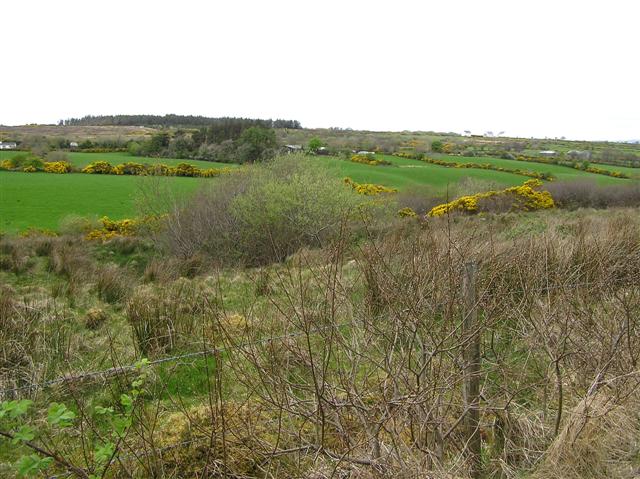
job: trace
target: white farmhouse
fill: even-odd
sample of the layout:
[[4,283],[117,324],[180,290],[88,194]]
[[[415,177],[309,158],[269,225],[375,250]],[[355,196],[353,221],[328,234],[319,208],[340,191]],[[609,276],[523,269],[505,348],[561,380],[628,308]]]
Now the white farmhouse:
[[15,149],[17,148],[17,144],[14,142],[0,142],[0,150],[10,150]]

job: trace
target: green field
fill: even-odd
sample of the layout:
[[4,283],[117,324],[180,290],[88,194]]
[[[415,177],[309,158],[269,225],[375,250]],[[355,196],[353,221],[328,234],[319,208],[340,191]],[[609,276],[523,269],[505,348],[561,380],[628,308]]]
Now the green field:
[[[560,165],[547,164],[504,159],[489,157],[465,157],[449,155],[438,155],[434,154],[433,157],[440,160],[461,163],[488,163],[499,167],[526,170],[543,173],[551,173],[557,181],[570,181],[580,179],[587,179],[594,180],[601,184],[613,184],[623,182],[626,180],[587,172]],[[433,166],[437,168],[443,168],[436,165],[431,165],[421,161],[389,156],[381,155],[386,159],[397,165],[406,167],[411,166],[417,168],[422,165]],[[639,171],[632,168],[618,167],[609,165],[593,164],[596,167],[613,171],[618,171],[629,174],[631,176],[638,176]],[[477,178],[477,173],[486,170],[469,169],[473,176]],[[528,178],[522,176],[516,175],[521,179],[520,184]],[[487,170],[492,175],[499,173],[494,171]]]
[[420,185],[427,185],[432,187],[436,190],[443,191],[450,185],[470,177],[507,186],[522,184],[527,178],[518,175],[488,170],[469,170],[447,168],[422,162],[395,157],[383,156],[398,166],[371,166],[329,157],[318,157],[318,161],[325,162],[330,168],[334,169],[342,176],[347,176],[360,183],[375,183],[402,189]]
[[[0,231],[16,232],[32,227],[56,229],[65,216],[76,215],[99,217],[107,216],[117,219],[135,216],[135,197],[145,179],[131,176],[69,174],[61,175],[38,173],[0,172]],[[391,156],[379,155],[393,163],[393,166],[371,166],[338,159],[333,157],[316,157],[339,177],[350,177],[358,183],[376,183],[402,190],[417,186],[429,186],[438,191],[444,191],[447,187],[467,178],[482,180],[501,186],[511,186],[521,184],[528,178],[519,175],[489,170],[448,168],[419,161]],[[439,159],[461,162],[489,163],[506,168],[517,168],[550,173],[560,180],[592,179],[602,184],[622,184],[625,180],[585,172],[562,166],[485,157],[474,158],[440,155]],[[115,164],[131,161],[146,163],[160,162],[173,165],[184,161],[202,168],[238,166],[212,162],[190,160],[141,158],[122,153],[70,153],[69,158],[74,165],[81,167],[95,161],[103,160]],[[173,177],[158,180],[167,183],[174,194],[181,195],[193,191],[204,182],[217,180]],[[635,169],[597,165],[601,167],[635,174]],[[12,157],[16,152],[2,151],[0,155],[0,160]]]
[[[69,215],[78,215],[92,217],[108,216],[112,218],[119,219],[135,216],[136,211],[134,198],[147,178],[128,176],[71,174],[62,175],[38,173],[24,173],[0,171],[0,231],[12,232],[25,230],[30,227],[57,229],[61,219]],[[179,195],[193,191],[204,182],[217,180],[213,179],[170,177],[157,180],[170,183],[172,191]]]

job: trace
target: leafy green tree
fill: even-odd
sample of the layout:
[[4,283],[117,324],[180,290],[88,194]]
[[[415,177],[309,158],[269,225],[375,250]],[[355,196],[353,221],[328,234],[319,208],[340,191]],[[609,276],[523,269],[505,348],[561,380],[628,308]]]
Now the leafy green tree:
[[277,145],[275,130],[256,126],[244,130],[238,140],[238,158],[241,163],[259,161],[274,156]]
[[443,150],[444,145],[442,141],[438,140],[434,140],[431,144],[431,150],[434,152],[442,152]]
[[169,134],[166,132],[160,132],[152,136],[148,143],[147,150],[149,154],[154,155],[160,154],[162,150],[169,146]]
[[316,153],[323,145],[322,141],[319,138],[315,137],[309,140],[308,145],[309,152]]

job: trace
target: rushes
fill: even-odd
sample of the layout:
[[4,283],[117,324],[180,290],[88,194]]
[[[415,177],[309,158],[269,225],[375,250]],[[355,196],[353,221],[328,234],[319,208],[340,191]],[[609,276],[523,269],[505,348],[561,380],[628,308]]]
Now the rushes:
[[185,279],[181,279],[167,285],[155,287],[148,285],[141,286],[137,288],[127,303],[126,312],[127,318],[131,327],[137,350],[142,356],[156,355],[169,352],[181,345],[196,342],[205,318],[205,313],[211,310],[211,305],[200,286],[193,282]]

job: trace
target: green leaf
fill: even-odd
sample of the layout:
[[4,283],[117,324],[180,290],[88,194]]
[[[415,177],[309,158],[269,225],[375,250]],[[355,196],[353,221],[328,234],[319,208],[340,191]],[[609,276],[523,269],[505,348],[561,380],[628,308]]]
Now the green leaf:
[[28,441],[34,439],[35,433],[34,429],[26,425],[22,425],[18,431],[14,432],[14,437],[11,442],[15,445],[21,442]]
[[141,378],[138,379],[132,382],[132,387],[136,389],[140,388],[140,387],[144,382],[145,381]]
[[0,419],[6,415],[11,418],[16,418],[26,413],[33,402],[33,401],[24,399],[26,400],[14,400],[6,402],[0,403]]
[[141,369],[149,365],[149,360],[146,358],[142,358],[141,360],[135,363],[135,367],[138,369]]
[[112,443],[106,443],[101,446],[97,447],[94,452],[95,459],[98,464],[102,465],[108,462],[109,459],[113,456],[115,449],[115,445]]
[[119,416],[113,419],[112,425],[114,429],[114,436],[120,438],[124,437],[127,429],[131,426],[132,422],[130,417],[123,416]]
[[114,413],[114,408],[112,407],[107,407],[97,406],[95,409],[95,414],[100,415],[104,415],[109,414],[109,415]]
[[50,404],[48,411],[47,419],[50,424],[55,426],[64,427],[70,427],[72,424],[72,420],[77,416],[74,412],[70,410],[63,404],[54,402]]
[[19,476],[24,477],[33,477],[43,470],[49,467],[53,460],[53,459],[48,457],[42,458],[35,454],[21,457],[15,465],[17,469]]
[[130,396],[126,394],[122,394],[120,397],[120,401],[125,410],[130,411],[133,405],[133,400]]

